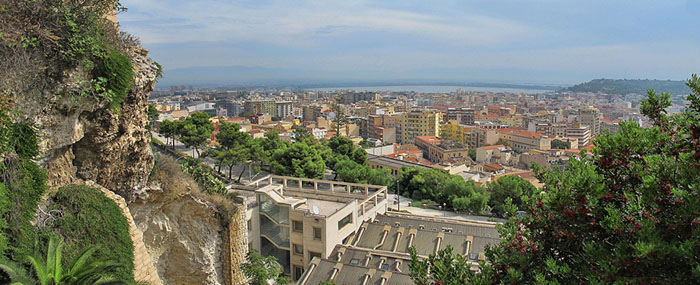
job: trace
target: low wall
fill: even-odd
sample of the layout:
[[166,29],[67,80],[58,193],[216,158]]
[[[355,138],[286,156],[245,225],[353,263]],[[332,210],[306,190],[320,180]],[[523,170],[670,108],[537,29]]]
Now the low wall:
[[223,237],[224,239],[224,245],[228,250],[226,256],[224,256],[224,278],[227,284],[243,284],[247,283],[247,279],[241,268],[246,261],[246,256],[248,252],[247,226],[246,213],[246,208],[242,206],[237,208],[235,213],[232,216],[226,232]]

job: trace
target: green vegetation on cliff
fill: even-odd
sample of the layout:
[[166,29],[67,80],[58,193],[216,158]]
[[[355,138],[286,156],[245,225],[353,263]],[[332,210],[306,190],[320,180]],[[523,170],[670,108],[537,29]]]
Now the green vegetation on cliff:
[[64,241],[65,260],[72,260],[80,254],[81,250],[90,246],[96,246],[95,255],[105,260],[113,260],[123,265],[115,271],[114,276],[117,280],[125,281],[133,281],[133,246],[129,231],[129,225],[121,210],[116,203],[108,198],[99,190],[85,186],[69,186],[61,188],[50,200],[46,212],[56,216],[53,221],[47,221],[45,227],[41,229],[43,233],[61,237]]
[[62,1],[44,0],[32,1],[6,1],[0,4],[0,61],[0,92],[12,96],[37,96],[36,98],[49,99],[53,96],[65,96],[75,99],[90,96],[113,110],[118,110],[131,86],[134,74],[132,63],[126,55],[128,49],[138,43],[133,36],[118,31],[116,25],[104,17],[121,9],[118,0]]
[[683,81],[661,80],[652,80],[608,79],[595,79],[590,81],[572,86],[564,89],[565,91],[580,92],[598,92],[610,94],[621,94],[623,95],[632,93],[641,94],[646,94],[647,90],[651,89],[672,94],[672,95],[687,94],[688,90]]

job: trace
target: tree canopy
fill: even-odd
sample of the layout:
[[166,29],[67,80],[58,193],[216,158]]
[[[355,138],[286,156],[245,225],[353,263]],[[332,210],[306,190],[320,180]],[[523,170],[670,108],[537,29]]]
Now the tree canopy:
[[430,169],[408,168],[404,167],[400,171],[399,187],[402,194],[415,200],[421,200],[428,199],[442,204],[446,204],[451,207],[458,210],[479,213],[485,209],[487,197],[483,188],[477,185],[472,181],[467,182],[462,177],[455,175],[451,175],[446,171],[438,169]]
[[537,192],[537,188],[533,186],[530,182],[518,176],[504,176],[495,181],[488,184],[488,190],[490,194],[488,205],[492,208],[492,212],[499,216],[504,216],[505,212],[505,202],[507,198],[511,199],[513,205],[518,209],[524,209],[525,204],[523,199],[529,199],[533,198]]
[[252,249],[247,253],[246,262],[242,266],[242,270],[247,277],[250,278],[250,284],[257,285],[267,285],[269,280],[273,281],[277,284],[285,284],[289,283],[290,279],[282,274],[282,268],[274,256],[261,256],[256,250]]
[[[649,91],[647,99],[642,102],[641,112],[653,121],[653,127],[643,128],[633,122],[620,122],[621,130],[615,134],[604,134],[597,137],[592,157],[582,156],[570,160],[568,170],[546,171],[538,168],[536,174],[544,184],[543,193],[536,199],[524,201],[525,216],[511,215],[509,221],[499,228],[502,241],[486,250],[487,264],[482,264],[481,272],[468,281],[473,283],[604,284],[654,283],[667,284],[692,284],[700,280],[700,164],[700,80],[694,75],[687,83],[692,92],[687,98],[688,105],[683,113],[668,115],[665,110],[670,106],[670,96]],[[507,212],[513,212],[516,207],[506,206]]]
[[287,148],[277,149],[273,154],[271,165],[273,172],[279,175],[285,175],[306,178],[320,178],[324,175],[326,167],[323,159],[317,150],[317,149],[302,142],[297,142]]
[[194,112],[179,125],[180,141],[187,147],[193,147],[198,156],[200,154],[199,150],[211,136],[211,134],[215,128],[213,124],[209,120],[209,115],[202,112]]

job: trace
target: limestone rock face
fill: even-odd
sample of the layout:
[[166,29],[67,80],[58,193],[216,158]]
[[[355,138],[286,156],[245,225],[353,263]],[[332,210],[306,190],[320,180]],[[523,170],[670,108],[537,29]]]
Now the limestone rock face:
[[152,189],[146,199],[139,199],[129,204],[129,208],[136,224],[143,233],[143,240],[157,270],[165,284],[224,284],[223,267],[223,259],[225,247],[222,237],[226,230],[222,225],[218,216],[216,207],[210,203],[190,194],[182,194],[174,197],[170,197],[157,189]]
[[[129,54],[135,70],[134,82],[119,111],[113,111],[90,96],[78,98],[69,96],[46,96],[42,100],[29,96],[16,97],[16,103],[22,112],[22,116],[35,124],[38,132],[40,152],[38,161],[47,171],[49,186],[58,186],[72,183],[77,179],[92,180],[124,197],[127,202],[133,201],[138,194],[143,192],[153,161],[150,145],[150,135],[145,128],[148,123],[147,112],[148,96],[154,87],[157,71],[155,63],[144,55],[143,49]],[[69,75],[66,85],[59,89],[63,91],[74,90],[85,84],[79,78],[90,78],[79,69]]]

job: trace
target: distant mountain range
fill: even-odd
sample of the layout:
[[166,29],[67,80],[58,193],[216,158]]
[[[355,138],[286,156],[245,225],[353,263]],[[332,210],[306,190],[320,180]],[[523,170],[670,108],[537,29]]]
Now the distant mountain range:
[[576,85],[563,89],[564,91],[581,92],[598,92],[610,94],[629,94],[633,93],[640,94],[646,94],[648,89],[653,89],[658,93],[667,92],[672,95],[688,94],[689,90],[684,81],[637,79],[595,79],[588,82]]

